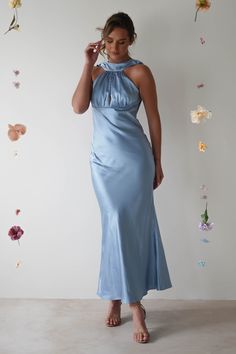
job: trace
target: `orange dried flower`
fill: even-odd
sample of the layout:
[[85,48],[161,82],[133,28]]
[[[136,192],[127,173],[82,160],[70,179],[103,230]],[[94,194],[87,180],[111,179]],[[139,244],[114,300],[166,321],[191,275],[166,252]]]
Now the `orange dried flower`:
[[196,0],[196,7],[197,9],[195,15],[195,23],[197,19],[197,15],[199,10],[205,10],[205,11],[209,9],[211,5],[211,2],[208,0]]

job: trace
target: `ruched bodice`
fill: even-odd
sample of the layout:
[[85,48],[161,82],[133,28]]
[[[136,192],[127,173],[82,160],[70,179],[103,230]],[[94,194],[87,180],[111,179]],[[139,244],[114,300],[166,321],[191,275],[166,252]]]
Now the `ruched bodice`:
[[91,101],[93,107],[98,108],[113,108],[117,110],[125,110],[136,107],[137,111],[141,101],[141,99],[139,94],[139,90],[130,78],[125,74],[124,70],[130,66],[137,64],[142,64],[142,62],[138,60],[131,59],[126,62],[120,63],[116,63],[104,62],[97,65],[104,70],[93,82],[93,88],[94,88]]

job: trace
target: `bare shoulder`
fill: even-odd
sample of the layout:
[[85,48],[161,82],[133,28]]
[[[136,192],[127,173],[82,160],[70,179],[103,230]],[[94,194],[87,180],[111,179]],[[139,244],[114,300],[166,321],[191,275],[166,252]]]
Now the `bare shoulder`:
[[92,72],[92,80],[94,81],[96,78],[98,76],[104,71],[103,68],[102,68],[99,66],[94,66]]
[[126,73],[135,83],[138,87],[139,87],[146,82],[147,84],[154,80],[153,75],[150,68],[147,65],[143,64],[136,64],[126,69]]

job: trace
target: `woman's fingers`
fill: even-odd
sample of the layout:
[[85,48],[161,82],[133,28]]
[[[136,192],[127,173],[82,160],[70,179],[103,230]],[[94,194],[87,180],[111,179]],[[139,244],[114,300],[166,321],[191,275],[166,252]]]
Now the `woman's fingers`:
[[99,42],[89,43],[85,50],[88,54],[88,52],[95,53],[99,51],[101,46],[101,41],[97,41]]
[[101,41],[102,43],[101,39],[100,41],[89,43],[89,47],[92,48],[99,48],[101,45]]
[[153,188],[155,189],[161,184],[164,177],[164,175],[162,169],[160,170],[156,168],[155,174],[153,182]]

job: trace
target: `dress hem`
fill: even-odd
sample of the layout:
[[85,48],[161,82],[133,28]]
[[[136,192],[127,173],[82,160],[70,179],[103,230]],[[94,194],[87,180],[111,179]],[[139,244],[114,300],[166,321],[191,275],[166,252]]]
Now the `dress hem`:
[[142,296],[138,298],[133,299],[129,299],[120,297],[114,297],[102,295],[101,293],[97,292],[96,295],[105,300],[121,300],[122,302],[127,304],[136,302],[141,301],[144,296],[147,295],[149,290],[154,290],[161,291],[172,288],[174,286],[170,285],[169,286],[162,288],[150,288],[144,292]]

